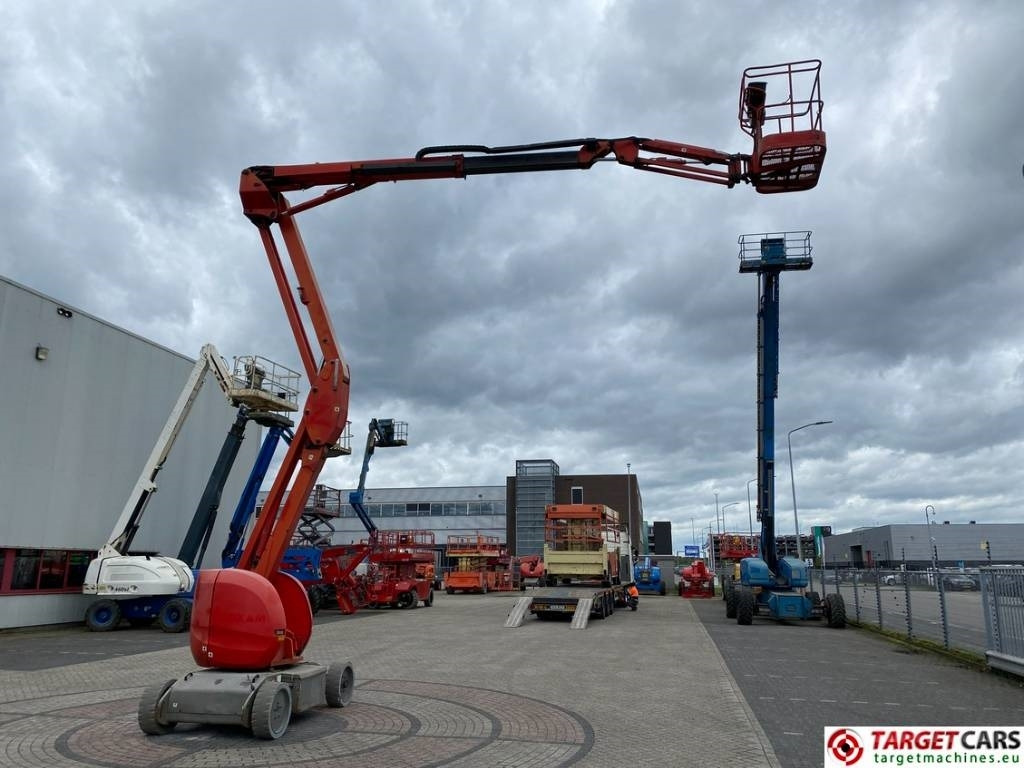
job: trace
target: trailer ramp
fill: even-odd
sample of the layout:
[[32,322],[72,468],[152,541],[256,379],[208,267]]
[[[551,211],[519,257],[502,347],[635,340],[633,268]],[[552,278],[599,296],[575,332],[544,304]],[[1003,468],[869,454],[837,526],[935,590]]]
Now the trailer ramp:
[[516,628],[521,626],[532,602],[533,598],[529,596],[523,596],[518,599],[508,615],[504,626],[507,628]]
[[571,629],[585,629],[588,624],[593,603],[593,598],[588,597],[586,598],[580,598],[577,604],[572,620]]

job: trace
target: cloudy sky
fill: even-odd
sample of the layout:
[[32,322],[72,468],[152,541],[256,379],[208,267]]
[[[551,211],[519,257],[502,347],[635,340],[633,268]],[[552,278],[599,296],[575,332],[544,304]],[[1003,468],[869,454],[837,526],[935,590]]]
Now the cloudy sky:
[[[740,2],[580,0],[576,2],[93,2],[8,0],[0,6],[0,180],[0,274],[192,357],[209,340],[226,356],[258,353],[299,369],[300,363],[256,230],[240,213],[238,173],[248,166],[411,157],[424,145],[505,145],[589,137],[643,136],[749,154],[751,143],[735,121],[739,82],[745,67],[819,58],[828,153],[820,184],[808,192],[773,195],[662,176],[607,162],[584,172],[504,175],[378,185],[305,214],[298,219],[352,374],[350,419],[358,436],[371,416],[409,421],[410,446],[373,466],[371,487],[500,485],[522,458],[551,458],[571,474],[636,473],[648,520],[672,520],[677,550],[715,519],[715,491],[732,530],[747,527],[747,481],[756,476],[756,276],[737,273],[739,235],[810,229],[814,268],[783,275],[777,454],[778,530],[793,532],[786,432],[811,421],[834,422],[791,435],[800,523],[844,530],[866,525],[923,521],[925,504],[934,505],[938,521],[1020,522],[1024,464],[1024,129],[1024,8],[1017,2]],[[321,481],[350,488],[359,474],[355,457],[329,461]]]

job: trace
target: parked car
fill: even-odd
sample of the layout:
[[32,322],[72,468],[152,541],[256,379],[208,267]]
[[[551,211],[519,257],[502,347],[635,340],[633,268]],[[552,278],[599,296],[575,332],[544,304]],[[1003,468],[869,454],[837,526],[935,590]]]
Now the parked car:
[[942,583],[945,590],[956,591],[971,591],[979,589],[977,583],[971,578],[965,575],[959,575],[954,574],[943,576]]

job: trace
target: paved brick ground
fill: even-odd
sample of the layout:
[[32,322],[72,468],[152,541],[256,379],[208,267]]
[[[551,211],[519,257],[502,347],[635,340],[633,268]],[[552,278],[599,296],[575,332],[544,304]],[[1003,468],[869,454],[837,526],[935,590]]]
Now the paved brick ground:
[[[318,623],[305,658],[315,662],[352,661],[356,674],[356,691],[348,708],[317,710],[294,718],[285,736],[274,742],[258,741],[239,727],[180,726],[169,736],[147,737],[138,729],[136,711],[142,689],[156,682],[176,678],[195,668],[185,644],[166,649],[166,638],[153,638],[162,649],[90,661],[112,639],[73,628],[45,634],[28,632],[0,637],[0,655],[34,654],[33,669],[0,669],[0,765],[20,768],[78,766],[189,768],[287,765],[291,768],[345,766],[454,766],[458,768],[543,768],[547,766],[779,766],[770,744],[689,602],[675,597],[643,597],[639,612],[621,611],[578,632],[566,624],[529,619],[517,630],[502,625],[518,594],[485,595],[438,595],[433,607],[406,611],[375,611]],[[83,661],[69,664],[68,653],[55,650],[54,637],[71,641]]]

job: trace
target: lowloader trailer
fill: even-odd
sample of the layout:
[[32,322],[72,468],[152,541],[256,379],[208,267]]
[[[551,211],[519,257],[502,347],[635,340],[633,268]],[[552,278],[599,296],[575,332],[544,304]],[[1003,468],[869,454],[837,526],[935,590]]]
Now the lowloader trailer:
[[506,619],[505,627],[512,628],[521,626],[527,615],[532,614],[541,620],[553,620],[571,617],[571,629],[585,629],[591,618],[604,619],[613,614],[616,608],[626,607],[626,586],[621,584],[605,586],[598,584],[573,584],[560,586],[538,588],[518,600]]

